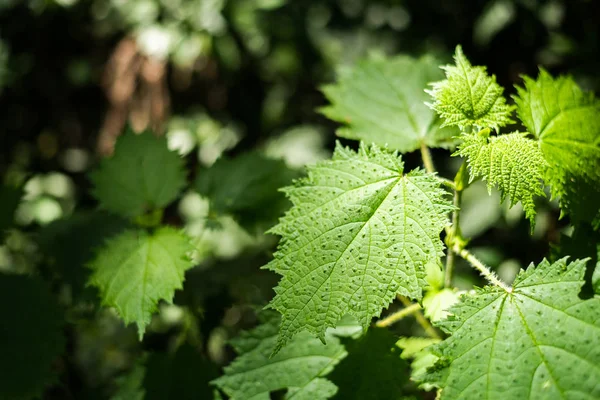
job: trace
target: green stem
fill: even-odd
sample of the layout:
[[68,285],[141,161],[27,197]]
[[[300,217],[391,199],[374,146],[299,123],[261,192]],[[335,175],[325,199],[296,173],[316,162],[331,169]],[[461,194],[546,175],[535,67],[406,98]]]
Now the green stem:
[[423,162],[424,165],[427,172],[431,173],[435,173],[436,171],[434,166],[429,148],[423,143],[421,143],[421,145],[420,149]]
[[399,321],[405,317],[409,315],[413,314],[421,309],[421,307],[418,303],[414,303],[396,312],[389,315],[385,318],[376,322],[375,325],[378,327],[387,327]]
[[509,286],[500,280],[497,275],[465,248],[461,248],[457,243],[453,247],[453,251],[455,252],[468,262],[472,267],[479,271],[481,275],[485,277],[490,283],[496,286],[500,287],[507,292],[511,293],[513,289]]

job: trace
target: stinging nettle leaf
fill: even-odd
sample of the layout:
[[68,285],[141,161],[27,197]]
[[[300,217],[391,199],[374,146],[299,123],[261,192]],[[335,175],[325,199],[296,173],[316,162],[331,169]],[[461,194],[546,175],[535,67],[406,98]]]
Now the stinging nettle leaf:
[[160,299],[171,303],[176,289],[181,289],[185,271],[193,266],[189,255],[194,249],[185,235],[172,228],[163,227],[150,234],[142,230],[129,230],[109,240],[90,264],[93,272],[88,284],[98,287],[103,305],[115,308],[126,324],[136,322],[141,340]]
[[489,136],[489,130],[485,129],[477,133],[460,135],[463,140],[455,154],[466,158],[470,171],[470,181],[477,177],[481,177],[487,182],[488,190],[495,186],[500,189],[502,202],[508,195],[511,207],[520,201],[533,229],[535,221],[535,211],[534,196],[545,196],[543,189],[542,179],[545,171],[548,166],[536,142],[526,137],[525,133],[514,133],[495,136]]
[[462,131],[469,127],[482,128],[488,127],[497,131],[501,127],[515,122],[510,118],[515,107],[507,105],[503,93],[503,88],[496,83],[496,78],[487,74],[486,67],[472,65],[463,53],[461,46],[457,46],[454,57],[455,65],[447,65],[441,68],[446,72],[446,80],[431,83],[432,89],[425,91],[433,97],[433,103],[427,105],[437,112],[444,120],[443,126],[458,126]]
[[165,207],[177,198],[186,181],[184,162],[177,153],[168,149],[165,137],[157,137],[148,132],[137,134],[127,132],[118,138],[113,155],[101,161],[100,166],[89,175],[94,187],[92,192],[103,208],[120,215],[127,217],[135,217],[153,209]]
[[519,117],[527,128],[538,140],[539,147],[550,167],[546,170],[545,179],[551,187],[553,196],[561,197],[561,207],[578,220],[588,220],[593,222],[596,226],[600,226],[600,209],[593,192],[597,192],[600,185],[600,115],[600,101],[594,98],[593,93],[585,93],[568,75],[554,78],[541,68],[537,81],[524,76],[524,87],[517,87],[518,96],[514,96]]
[[289,344],[275,355],[271,356],[277,344],[277,333],[280,318],[270,315],[267,321],[252,330],[243,332],[231,342],[239,356],[229,366],[225,367],[225,374],[212,382],[234,400],[242,399],[265,400],[271,399],[269,392],[288,389],[284,399],[292,398],[296,400],[325,400],[331,398],[339,389],[329,380],[324,378],[347,353],[336,337],[328,333],[328,341],[326,345],[307,332],[296,335]]
[[498,287],[484,287],[475,294],[463,296],[460,303],[450,310],[453,315],[438,324],[450,337],[434,347],[432,352],[441,358],[424,378],[442,388],[442,399],[584,399],[600,398],[600,347],[596,344],[600,333],[600,296],[583,301],[578,295],[583,283],[585,260],[578,260],[568,264],[565,257],[552,264],[545,260],[536,267],[532,264],[517,276],[511,294]]
[[338,136],[378,144],[404,153],[419,149],[422,144],[431,147],[450,147],[453,143],[453,138],[458,132],[453,128],[441,128],[441,121],[436,114],[424,104],[428,97],[423,90],[429,82],[443,78],[442,74],[438,67],[438,63],[433,57],[412,58],[408,56],[400,56],[389,59],[365,60],[350,70],[342,71],[339,81],[335,84],[323,86],[323,92],[332,104],[321,109],[322,113],[333,120],[345,125],[336,132]]
[[280,334],[280,346],[301,330],[306,329],[324,339],[326,329],[333,326],[347,313],[353,315],[365,330],[372,319],[391,303],[398,293],[419,300],[425,285],[425,263],[439,261],[444,247],[439,234],[449,222],[447,213],[453,208],[436,176],[417,169],[405,175],[403,162],[396,154],[382,150],[375,145],[371,147],[361,146],[357,153],[338,144],[332,159],[308,168],[308,176],[285,190],[294,205],[271,232],[283,236],[273,260],[266,267],[283,276],[275,290],[276,295],[268,307],[278,310],[283,316]]

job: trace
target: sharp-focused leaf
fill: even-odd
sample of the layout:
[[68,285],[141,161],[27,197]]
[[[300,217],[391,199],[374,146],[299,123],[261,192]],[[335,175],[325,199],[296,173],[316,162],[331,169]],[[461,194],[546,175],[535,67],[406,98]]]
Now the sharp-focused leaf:
[[77,212],[70,217],[58,220],[41,228],[37,240],[42,252],[48,259],[52,269],[59,274],[63,282],[69,284],[74,300],[94,300],[98,297],[96,291],[86,285],[91,271],[86,266],[93,258],[97,249],[102,246],[109,237],[121,232],[128,226],[127,222],[120,218],[104,212]]
[[117,140],[113,155],[101,161],[100,166],[89,175],[94,185],[93,194],[104,208],[110,211],[126,217],[135,217],[154,209],[164,207],[176,199],[184,185],[186,179],[183,161],[177,153],[168,149],[165,137],[157,137],[148,132],[137,134],[128,131]]
[[444,120],[443,126],[457,126],[462,130],[469,127],[498,129],[515,121],[510,118],[515,107],[507,105],[503,93],[503,88],[496,83],[496,78],[487,74],[486,67],[472,65],[463,53],[461,46],[457,46],[454,57],[455,65],[447,65],[441,68],[446,72],[446,79],[431,84],[432,89],[425,91],[432,96],[434,101],[428,105],[440,115]]
[[136,322],[141,339],[153,313],[157,308],[158,300],[172,301],[176,289],[181,289],[185,271],[193,266],[190,260],[189,254],[193,248],[186,236],[172,228],[162,227],[151,235],[141,230],[129,230],[109,240],[90,265],[93,270],[89,283],[99,288],[103,305],[114,307],[127,324]]
[[545,260],[536,267],[532,264],[518,275],[510,293],[496,287],[487,287],[479,290],[476,294],[463,296],[461,303],[451,309],[452,316],[438,325],[451,336],[433,348],[433,352],[441,358],[427,376],[428,380],[440,386],[443,399],[594,399],[600,397],[600,348],[596,340],[600,335],[600,297],[584,300],[578,297],[583,281],[586,261],[580,260],[568,264],[565,257],[552,264]]
[[0,399],[12,400],[27,399],[40,396],[46,385],[54,379],[53,363],[63,350],[65,345],[62,328],[64,322],[61,310],[44,283],[38,280],[22,276],[6,275],[0,274],[0,352]]
[[586,195],[592,200],[581,200],[576,197],[584,194],[581,189],[587,185],[597,188],[600,184],[600,115],[600,101],[594,98],[593,93],[587,93],[581,90],[571,77],[562,76],[555,79],[542,69],[537,80],[524,77],[525,87],[517,87],[518,94],[515,98],[519,117],[527,128],[538,139],[540,148],[549,165],[545,178],[552,190],[553,196],[561,196],[561,207],[581,220],[587,213],[589,221],[596,220],[596,225],[600,224],[600,213],[597,200],[591,192]]
[[221,158],[208,169],[199,171],[195,186],[196,190],[202,195],[210,198],[212,210],[222,214],[231,214],[246,227],[256,226],[257,223],[261,223],[265,226],[272,226],[290,205],[284,194],[280,192],[279,188],[288,185],[298,176],[297,172],[289,169],[283,161],[268,158],[258,153],[247,153],[232,159]]
[[14,218],[14,214],[22,197],[22,189],[10,186],[4,184],[0,184],[0,238],[1,240],[5,230],[9,228],[13,225]]
[[459,145],[458,150],[455,154],[466,158],[470,171],[470,182],[480,176],[487,182],[488,190],[495,186],[499,187],[502,197],[502,202],[508,195],[511,207],[520,201],[533,228],[535,221],[535,211],[534,196],[545,196],[543,189],[542,179],[547,165],[536,142],[528,138],[522,133],[514,133],[489,137],[489,130],[486,129],[478,133],[461,135],[463,142]]
[[430,57],[416,59],[406,56],[401,56],[393,58],[363,61],[350,70],[343,71],[337,84],[324,86],[323,91],[332,104],[321,110],[329,118],[345,125],[336,132],[342,137],[373,143],[403,152],[409,152],[420,148],[422,143],[430,147],[449,147],[453,142],[452,137],[458,133],[454,128],[440,128],[441,122],[435,113],[424,104],[428,97],[423,90],[429,82],[443,77],[436,60]]
[[270,391],[287,390],[285,399],[289,398],[305,400],[324,400],[333,396],[337,390],[336,386],[330,381],[324,378],[347,353],[337,337],[328,334],[328,342],[326,346],[313,336],[306,332],[296,335],[287,346],[283,348],[275,355],[271,356],[277,345],[277,337],[279,318],[271,316],[267,321],[253,330],[244,332],[231,343],[239,355],[229,366],[225,367],[225,374],[212,382],[234,400],[250,399],[255,400],[270,400]]
[[210,381],[217,376],[217,370],[215,365],[205,358],[201,356],[195,348],[189,345],[183,345],[172,355],[160,353],[152,353],[148,358],[144,380],[145,400],[182,399],[211,399],[213,394],[213,389],[210,385]]
[[399,352],[395,344],[398,339],[386,329],[373,328],[360,338],[342,340],[349,355],[339,363],[329,377],[339,389],[334,399],[347,400],[354,399],[359,400],[398,399],[401,395],[402,386],[406,383],[409,374],[407,365],[399,356]]
[[306,329],[324,339],[326,328],[334,327],[344,314],[352,314],[366,330],[373,316],[379,315],[384,307],[388,306],[398,293],[420,300],[425,283],[425,264],[438,261],[444,250],[439,235],[448,223],[447,213],[452,207],[435,176],[416,169],[405,175],[403,163],[396,153],[388,153],[375,146],[368,148],[364,145],[356,152],[338,145],[332,160],[322,162],[308,169],[309,175],[285,190],[294,205],[272,231],[283,237],[273,261],[265,267],[283,275],[270,306],[283,314],[280,336],[280,346],[301,330]]

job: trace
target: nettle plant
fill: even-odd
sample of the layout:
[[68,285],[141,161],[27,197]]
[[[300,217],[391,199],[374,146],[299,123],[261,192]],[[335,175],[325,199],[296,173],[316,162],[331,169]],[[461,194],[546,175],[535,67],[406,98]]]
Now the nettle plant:
[[[496,186],[511,205],[520,202],[533,229],[536,214],[535,197],[545,196],[545,186],[574,224],[591,223],[592,229],[600,229],[600,104],[591,93],[584,93],[569,76],[554,78],[542,69],[536,79],[525,77],[510,106],[503,96],[503,90],[482,66],[473,66],[457,46],[453,64],[442,67],[446,75],[443,81],[436,61],[428,57],[366,61],[342,74],[338,83],[323,88],[331,104],[321,112],[344,125],[338,136],[362,141],[357,152],[338,145],[332,159],[307,168],[308,175],[283,190],[294,205],[271,231],[282,238],[273,260],[264,267],[282,275],[274,298],[268,306],[281,314],[278,331],[273,320],[238,338],[233,344],[240,355],[214,383],[233,399],[269,398],[269,391],[288,389],[286,398],[373,398],[402,398],[403,370],[397,363],[393,337],[384,328],[414,312],[429,337],[407,337],[397,342],[404,358],[414,358],[411,377],[425,389],[437,388],[440,399],[600,398],[600,297],[580,298],[586,267],[595,268],[588,258],[578,259],[557,256],[521,271],[512,284],[503,281],[468,250],[468,241],[459,230],[461,195],[476,178],[484,179],[490,189]],[[485,288],[475,288],[458,299],[451,280],[456,256],[462,257],[490,283]],[[428,148],[453,146],[464,162],[452,181],[437,175]],[[406,171],[400,154],[420,150],[425,169]],[[370,325],[398,296],[406,307]],[[515,113],[527,132],[501,133],[502,128],[515,122]],[[600,247],[590,236],[578,235],[576,240],[587,241],[596,256]],[[428,316],[443,333],[436,331],[424,316]],[[593,280],[598,291],[598,267]]]
[[[282,276],[268,309],[259,313],[261,324],[230,341],[238,356],[199,398],[268,399],[274,396],[289,399],[401,399],[435,390],[441,399],[600,399],[600,240],[600,127],[600,101],[580,89],[570,76],[553,77],[542,69],[536,79],[525,77],[510,105],[503,96],[503,89],[483,66],[472,66],[458,46],[452,64],[441,68],[433,57],[412,58],[405,56],[365,61],[342,72],[338,82],[323,89],[331,104],[321,110],[324,115],[343,124],[337,135],[361,141],[357,151],[338,144],[331,159],[309,166],[303,179],[280,162],[252,152],[234,159],[223,159],[200,173],[191,188],[210,199],[212,212],[234,215],[240,223],[258,231],[289,209],[269,232],[282,237],[271,262],[263,267]],[[96,289],[104,306],[113,307],[125,323],[136,323],[141,340],[161,301],[172,302],[176,290],[183,287],[185,273],[204,257],[196,241],[179,229],[163,224],[163,209],[174,202],[186,185],[187,175],[183,158],[168,149],[166,138],[128,133],[118,139],[113,155],[103,160],[91,174],[94,196],[107,212],[83,214],[48,229],[38,238],[43,251],[52,252],[65,277],[88,287],[71,295],[83,299]],[[519,272],[513,283],[504,282],[469,250],[469,240],[460,231],[462,196],[479,177],[513,205],[520,202],[533,229],[536,213],[536,196],[557,198],[562,217],[567,215],[574,229],[546,259]],[[3,314],[10,322],[0,334],[4,342],[24,343],[10,347],[0,358],[1,398],[24,398],[40,394],[52,369],[52,360],[65,349],[59,308],[42,283],[14,275],[0,280]],[[490,285],[460,293],[453,285],[453,270],[459,256],[487,280]],[[446,148],[463,161],[453,180],[441,177],[436,171],[428,148]],[[411,314],[423,329],[414,336],[398,337],[388,328]],[[406,170],[401,154],[419,151],[425,169]],[[36,301],[24,321],[11,303],[27,297]],[[76,260],[69,259],[73,246],[97,250]],[[87,263],[90,276],[84,276],[67,266]],[[501,132],[518,119],[526,131]],[[398,311],[381,315],[397,298],[404,306]],[[161,379],[145,378],[146,395],[157,394],[149,388]],[[139,386],[144,371],[134,370],[133,381]],[[150,361],[146,376],[160,376]],[[583,283],[589,286],[588,296],[581,296]],[[11,361],[28,356],[31,360],[16,364]],[[283,193],[268,190],[284,186]],[[39,341],[38,332],[48,340]]]

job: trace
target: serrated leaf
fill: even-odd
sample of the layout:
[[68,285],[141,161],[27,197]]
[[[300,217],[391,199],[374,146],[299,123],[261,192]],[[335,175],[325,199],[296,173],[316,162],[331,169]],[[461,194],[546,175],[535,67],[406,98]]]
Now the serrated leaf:
[[176,199],[185,184],[186,179],[183,161],[177,153],[168,149],[165,137],[157,137],[148,132],[137,134],[128,132],[118,138],[113,155],[101,161],[97,169],[90,173],[90,178],[94,186],[92,193],[104,208],[117,214],[127,217],[133,217],[141,215],[148,211],[166,206]]
[[325,345],[316,338],[306,332],[296,335],[287,346],[283,348],[275,355],[270,357],[277,344],[277,335],[279,320],[276,316],[270,318],[263,324],[252,330],[243,332],[232,343],[239,355],[229,366],[225,367],[225,374],[212,382],[234,400],[250,399],[257,400],[270,400],[270,391],[287,390],[285,399],[325,400],[334,395],[338,389],[333,383],[324,378],[347,353],[336,337],[328,334],[328,343]]
[[210,199],[212,210],[220,214],[231,214],[246,227],[254,227],[259,223],[271,227],[290,205],[284,194],[280,192],[279,188],[290,184],[294,178],[298,177],[298,173],[288,168],[283,161],[268,158],[259,153],[252,152],[244,154],[232,159],[226,158],[221,158],[208,169],[200,170],[195,185],[196,191]]
[[193,266],[188,255],[194,249],[187,237],[173,228],[163,227],[150,234],[141,230],[129,230],[109,240],[89,266],[94,270],[88,284],[98,287],[103,305],[115,308],[126,324],[133,322],[137,324],[140,339],[142,338],[146,327],[160,299],[171,303],[176,289],[181,289],[185,271]]
[[585,201],[577,199],[581,192],[582,186],[589,185],[597,188],[600,182],[600,120],[597,116],[600,112],[600,101],[594,98],[593,93],[586,93],[568,76],[562,76],[555,79],[542,68],[536,81],[528,77],[524,77],[524,87],[517,87],[518,95],[514,97],[519,117],[530,132],[534,134],[538,140],[540,148],[549,165],[545,178],[552,190],[552,195],[561,197],[561,207],[571,214],[577,214],[577,220],[586,214],[591,216],[590,222],[595,218],[596,224],[600,224],[600,213],[597,201]]
[[370,147],[362,146],[357,153],[338,144],[332,159],[308,168],[308,177],[297,181],[295,186],[285,189],[294,206],[271,231],[283,237],[273,260],[265,267],[283,275],[270,306],[283,314],[280,335],[280,346],[301,330],[306,329],[324,339],[326,328],[334,327],[344,314],[352,314],[366,330],[373,316],[380,315],[382,309],[390,304],[398,293],[416,299],[421,298],[425,280],[425,263],[439,261],[444,249],[439,234],[448,223],[447,212],[453,208],[435,176],[416,169],[405,175],[403,161],[394,153],[390,153],[375,146]]
[[447,317],[449,309],[458,301],[459,295],[455,290],[449,288],[445,288],[440,290],[431,290],[424,296],[423,301],[424,316],[432,322],[440,320]]
[[514,133],[495,136],[489,136],[489,130],[484,130],[478,133],[460,135],[463,140],[455,154],[466,158],[470,171],[470,183],[477,177],[482,177],[487,183],[489,192],[492,187],[499,186],[502,202],[508,195],[511,207],[520,201],[533,228],[535,221],[535,209],[534,196],[545,196],[543,189],[542,178],[548,166],[536,142],[526,137],[525,133]]
[[583,281],[586,260],[578,260],[568,264],[565,257],[552,264],[545,260],[536,267],[532,264],[517,276],[511,293],[496,287],[486,287],[475,294],[463,296],[460,303],[451,310],[453,316],[439,323],[440,327],[451,336],[433,348],[433,352],[441,358],[426,377],[442,388],[442,399],[522,399],[559,398],[563,399],[596,398],[600,397],[600,348],[597,340],[600,335],[600,296],[583,301],[578,297]]
[[0,274],[0,313],[2,320],[0,328],[0,399],[5,400],[28,399],[41,396],[46,384],[54,379],[53,362],[64,351],[65,341],[62,331],[64,323],[62,311],[44,283],[36,279],[21,276]]
[[340,76],[338,83],[324,87],[323,92],[332,104],[320,110],[329,118],[345,125],[336,132],[338,136],[373,143],[403,152],[409,152],[420,148],[421,144],[431,147],[447,147],[453,144],[452,137],[457,134],[456,129],[440,127],[441,122],[435,113],[423,104],[428,99],[423,90],[429,82],[443,77],[438,67],[438,62],[430,56],[417,59],[406,56],[400,56],[389,59],[366,60]]
[[386,329],[374,328],[358,339],[347,339],[342,341],[349,355],[341,361],[330,375],[330,378],[339,389],[334,399],[347,400],[355,399],[360,400],[396,399],[401,396],[402,386],[406,383],[408,375],[407,365],[400,357],[395,345],[397,338]]
[[431,83],[432,89],[425,91],[433,97],[433,103],[427,104],[445,120],[443,126],[458,126],[462,131],[470,127],[481,128],[490,128],[496,130],[514,122],[510,117],[515,107],[507,105],[503,93],[503,88],[496,83],[496,78],[487,74],[486,67],[472,65],[463,53],[461,46],[457,46],[454,57],[455,65],[447,65],[441,68],[446,72],[446,79],[442,81]]

